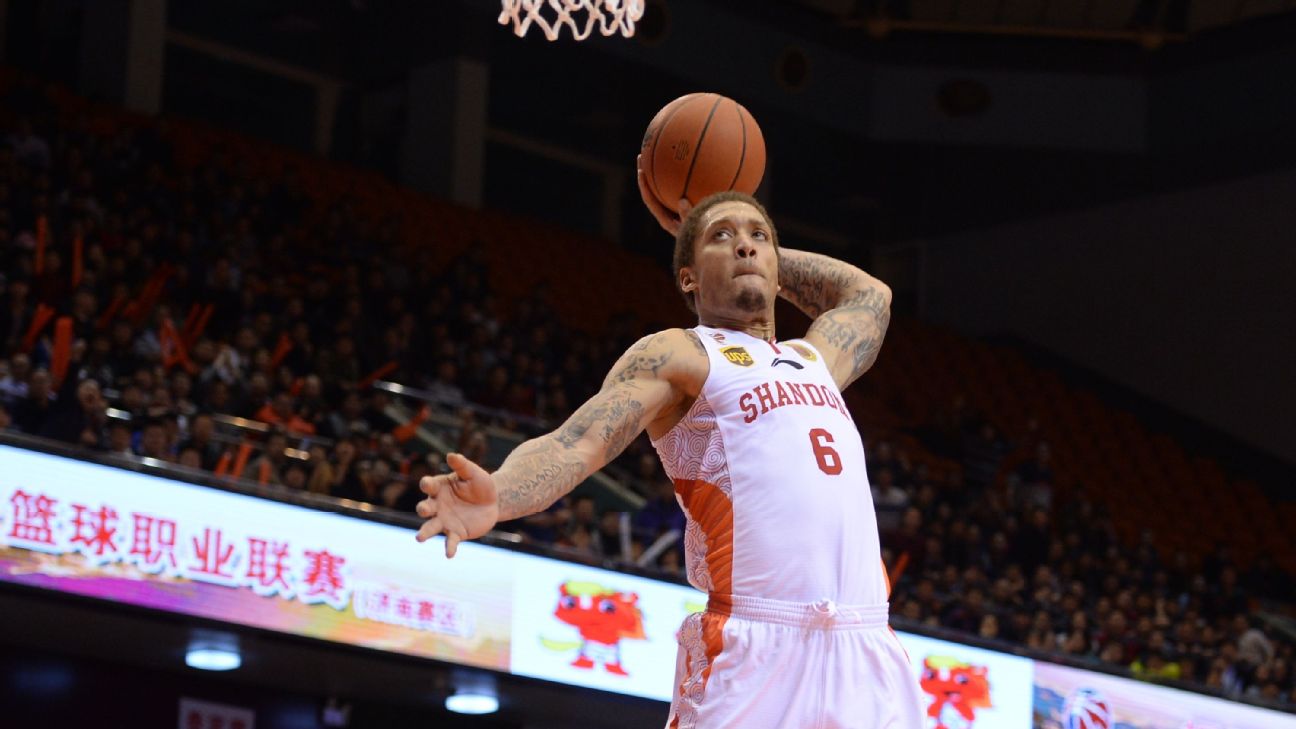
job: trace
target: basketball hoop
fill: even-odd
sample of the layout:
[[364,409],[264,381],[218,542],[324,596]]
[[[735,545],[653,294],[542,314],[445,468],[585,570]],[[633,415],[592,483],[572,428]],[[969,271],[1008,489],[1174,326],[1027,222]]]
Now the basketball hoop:
[[618,32],[626,38],[633,36],[636,22],[644,16],[645,0],[502,0],[502,11],[497,21],[502,25],[512,25],[514,34],[523,38],[532,23],[536,24],[550,41],[557,40],[563,27],[567,27],[575,40],[580,41],[588,37],[596,27],[603,36],[610,36]]

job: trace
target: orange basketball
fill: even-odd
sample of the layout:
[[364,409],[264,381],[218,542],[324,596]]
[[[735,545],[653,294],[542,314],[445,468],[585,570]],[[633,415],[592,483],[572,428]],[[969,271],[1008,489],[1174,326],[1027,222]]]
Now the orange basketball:
[[766,152],[762,132],[748,110],[733,100],[715,93],[694,93],[675,99],[658,112],[646,131],[641,151],[641,164],[649,189],[669,209],[676,210],[678,201],[683,197],[693,204],[714,193],[731,190],[754,194],[764,174]]

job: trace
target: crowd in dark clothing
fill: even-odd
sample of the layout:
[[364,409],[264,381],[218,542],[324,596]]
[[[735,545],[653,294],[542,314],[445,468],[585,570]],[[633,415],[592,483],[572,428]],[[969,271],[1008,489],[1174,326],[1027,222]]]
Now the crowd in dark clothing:
[[[0,427],[88,448],[410,511],[418,499],[418,479],[445,470],[442,454],[403,428],[421,402],[398,412],[393,394],[372,386],[375,375],[434,394],[436,409],[459,419],[455,448],[490,467],[485,424],[529,432],[559,422],[594,391],[610,364],[638,335],[627,319],[594,336],[558,325],[544,290],[506,307],[493,296],[483,258],[470,253],[439,269],[417,251],[396,257],[398,220],[368,221],[345,205],[320,210],[295,176],[264,180],[215,163],[188,169],[175,163],[165,133],[149,124],[99,134],[40,105],[38,97],[7,105],[28,115],[9,119],[0,162]],[[1196,572],[1182,556],[1165,562],[1150,540],[1129,548],[1117,543],[1109,519],[1078,492],[1059,504],[1046,443],[1005,481],[997,477],[1008,443],[988,422],[944,434],[962,469],[938,479],[885,440],[872,443],[868,459],[887,563],[897,578],[891,608],[903,619],[1132,668],[1147,677],[1182,678],[1229,692],[1284,702],[1293,699],[1292,645],[1252,619],[1252,600],[1293,598],[1273,588],[1291,582],[1262,563],[1241,570],[1225,551]],[[646,440],[641,437],[618,462],[616,473],[645,503],[632,514],[597,511],[595,496],[579,491],[544,512],[502,527],[587,561],[627,562],[680,572],[684,515]],[[265,425],[257,431],[230,431],[231,417]]]
[[1057,496],[1047,443],[1035,443],[1036,455],[999,479],[993,479],[1010,447],[991,425],[972,423],[954,447],[965,467],[943,479],[935,478],[900,449],[883,440],[870,447],[869,464],[886,562],[896,576],[891,602],[893,614],[913,623],[957,631],[1089,662],[1126,666],[1141,677],[1203,684],[1229,694],[1289,704],[1293,697],[1293,642],[1255,617],[1253,603],[1290,605],[1294,597],[1290,578],[1263,557],[1243,571],[1224,545],[1197,568],[1182,551],[1164,560],[1149,531],[1131,548],[1121,545],[1109,515],[1087,498],[1083,487],[1072,487],[1064,500]]

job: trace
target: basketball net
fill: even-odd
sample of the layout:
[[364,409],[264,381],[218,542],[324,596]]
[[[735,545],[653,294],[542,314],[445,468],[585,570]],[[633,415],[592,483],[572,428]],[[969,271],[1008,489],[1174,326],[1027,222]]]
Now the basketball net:
[[539,27],[549,41],[557,40],[563,27],[567,27],[576,41],[585,40],[597,26],[602,35],[609,36],[619,32],[626,38],[633,36],[636,22],[644,16],[645,0],[502,0],[502,10],[497,21],[502,25],[512,25],[514,34],[522,38],[533,23]]

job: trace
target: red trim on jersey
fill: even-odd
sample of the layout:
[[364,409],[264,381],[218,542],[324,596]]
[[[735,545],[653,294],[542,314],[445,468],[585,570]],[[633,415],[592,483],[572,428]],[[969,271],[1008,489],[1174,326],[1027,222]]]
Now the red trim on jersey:
[[767,340],[767,342],[772,348],[776,355],[781,355],[781,351],[773,340]]

